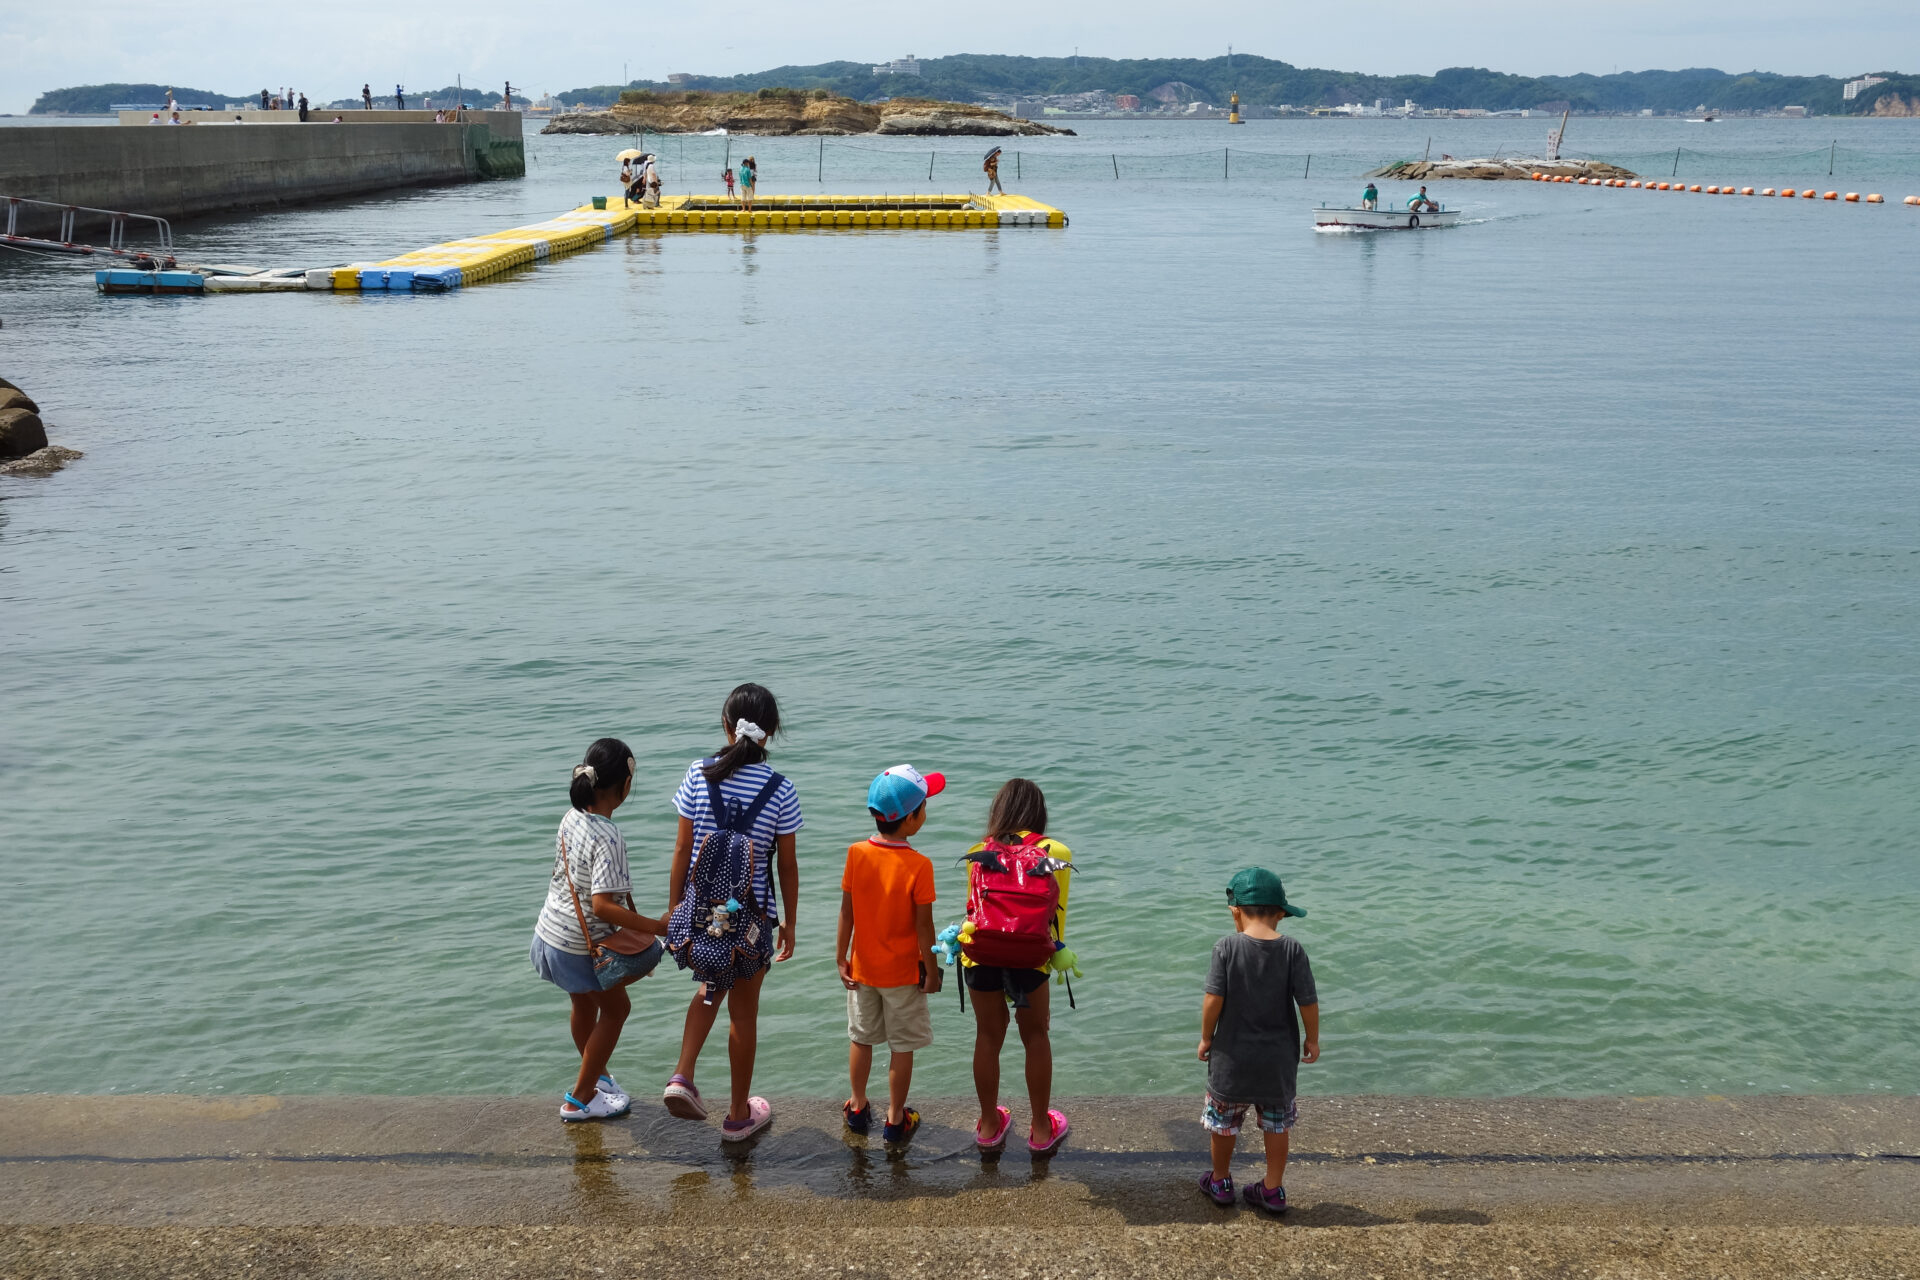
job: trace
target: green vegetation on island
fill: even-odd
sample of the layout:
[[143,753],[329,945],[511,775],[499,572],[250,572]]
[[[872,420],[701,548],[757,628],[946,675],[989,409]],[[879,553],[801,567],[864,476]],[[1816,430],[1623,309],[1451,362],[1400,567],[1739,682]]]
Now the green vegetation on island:
[[[877,73],[868,63],[838,61],[730,76],[685,75],[670,83],[645,80],[571,88],[555,96],[569,106],[610,107],[626,92],[677,94],[692,90],[731,94],[776,90],[820,91],[866,103],[900,96],[1002,105],[1008,100],[1082,94],[1132,95],[1145,107],[1181,107],[1194,100],[1220,105],[1237,89],[1247,108],[1293,107],[1303,109],[1382,101],[1393,107],[1410,100],[1428,109],[1561,110],[1583,113],[1774,112],[1796,105],[1810,114],[1920,115],[1920,76],[1889,72],[1872,73],[1879,82],[1846,99],[1843,79],[1831,76],[1789,76],[1757,71],[1735,74],[1708,68],[1533,77],[1467,67],[1446,68],[1432,75],[1385,76],[1303,67],[1254,55],[1200,59],[1045,58],[964,54],[919,60],[920,75]],[[168,85],[153,83],[78,86],[44,92],[31,108],[33,114],[106,112],[113,103],[164,101]],[[408,90],[408,105],[499,107],[501,91],[449,85],[438,89]],[[259,91],[232,95],[171,85],[177,102],[218,104],[256,100]],[[315,96],[315,109],[359,106],[358,96],[323,102]],[[391,105],[391,85],[374,102]]]
[[157,83],[113,83],[78,86],[47,91],[38,97],[28,114],[100,114],[109,112],[116,103],[159,104],[166,102],[169,90],[178,104],[223,107],[226,103],[246,100],[247,95],[232,95],[183,86]]
[[[1302,67],[1254,55],[1197,59],[1041,58],[971,54],[919,59],[920,75],[876,74],[870,64],[839,61],[807,66],[788,66],[732,77],[688,76],[671,84],[647,81],[576,88],[557,95],[568,104],[611,105],[623,90],[749,92],[765,88],[822,89],[864,102],[903,94],[966,101],[1103,92],[1136,96],[1152,106],[1155,91],[1171,86],[1195,99],[1221,104],[1236,89],[1247,106],[1321,107],[1383,99],[1393,106],[1409,99],[1426,107],[1498,110],[1571,108],[1575,113],[1602,112],[1777,111],[1789,105],[1802,106],[1811,114],[1866,113],[1882,90],[1879,86],[1851,101],[1842,98],[1843,80],[1830,76],[1788,76],[1756,71],[1736,75],[1710,68],[1532,77],[1464,67],[1446,68],[1433,75],[1384,76]],[[1887,88],[1915,79],[1888,73]]]

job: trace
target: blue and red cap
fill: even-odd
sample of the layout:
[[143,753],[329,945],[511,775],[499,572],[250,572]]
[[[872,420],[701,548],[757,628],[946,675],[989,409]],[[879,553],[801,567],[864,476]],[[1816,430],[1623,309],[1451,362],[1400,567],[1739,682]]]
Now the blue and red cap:
[[869,788],[867,807],[888,822],[897,821],[914,812],[929,798],[942,792],[946,784],[945,776],[937,772],[923,774],[910,765],[903,764],[889,768],[874,778]]

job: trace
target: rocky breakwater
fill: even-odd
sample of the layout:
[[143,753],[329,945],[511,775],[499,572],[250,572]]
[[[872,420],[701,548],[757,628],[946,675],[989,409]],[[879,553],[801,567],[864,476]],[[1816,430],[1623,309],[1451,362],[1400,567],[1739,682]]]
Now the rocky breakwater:
[[738,134],[775,136],[818,135],[988,136],[992,137],[1070,135],[1073,131],[1040,124],[973,104],[901,98],[874,104],[817,92],[764,90],[753,94],[625,92],[620,103],[604,112],[581,112],[555,117],[541,132],[622,135],[639,132],[698,133],[721,129]]
[[23,391],[10,381],[0,377],[0,475],[19,475],[40,476],[51,475],[82,455],[79,451],[49,444],[37,403]]
[[1460,160],[1445,158],[1437,161],[1403,161],[1372,171],[1366,177],[1416,181],[1453,180],[1530,181],[1536,173],[1554,176],[1631,179],[1640,176],[1625,168],[1593,160],[1559,160],[1550,162],[1534,160],[1485,158]]

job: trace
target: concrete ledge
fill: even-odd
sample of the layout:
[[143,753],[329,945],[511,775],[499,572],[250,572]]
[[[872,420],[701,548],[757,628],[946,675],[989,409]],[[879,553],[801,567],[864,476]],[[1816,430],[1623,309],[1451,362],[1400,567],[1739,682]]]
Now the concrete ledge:
[[116,128],[23,127],[0,130],[0,194],[171,218],[236,209],[277,206],[411,185],[458,182],[524,174],[524,152],[519,138],[497,138],[486,125],[447,125],[429,122],[413,124],[367,124],[356,126],[255,127],[247,125]]
[[[1920,1103],[1910,1098],[1540,1099],[1306,1098],[1287,1184],[1296,1208],[1284,1222],[1214,1208],[1191,1186],[1206,1158],[1194,1099],[1065,1099],[1075,1130],[1061,1156],[1036,1164],[1020,1146],[984,1159],[971,1146],[972,1107],[965,1099],[923,1102],[927,1125],[905,1153],[842,1133],[834,1099],[777,1099],[775,1126],[744,1151],[722,1148],[716,1125],[673,1120],[649,1097],[623,1120],[563,1127],[549,1098],[0,1097],[0,1274],[93,1275],[124,1265],[143,1274],[454,1275],[680,1274],[692,1266],[738,1274],[740,1253],[764,1247],[786,1271],[1153,1276],[1244,1275],[1255,1257],[1294,1275],[1381,1276],[1392,1274],[1909,1276],[1920,1253]],[[1251,1153],[1238,1166],[1243,1181],[1259,1176]]]

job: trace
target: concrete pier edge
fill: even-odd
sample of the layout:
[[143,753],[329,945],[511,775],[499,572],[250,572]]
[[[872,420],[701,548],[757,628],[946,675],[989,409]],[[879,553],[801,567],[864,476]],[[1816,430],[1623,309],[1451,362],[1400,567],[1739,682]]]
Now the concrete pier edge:
[[[972,1099],[924,1100],[925,1128],[905,1152],[842,1133],[836,1098],[775,1098],[775,1126],[745,1151],[724,1148],[716,1124],[674,1120],[647,1096],[621,1121],[562,1126],[550,1097],[240,1097],[12,1095],[0,1098],[0,1275],[390,1275],[825,1274],[1071,1276],[1228,1276],[1259,1269],[1304,1276],[1476,1275],[1920,1277],[1920,1100],[1903,1096],[1523,1099],[1305,1096],[1287,1183],[1294,1207],[1286,1219],[1213,1207],[1194,1186],[1206,1149],[1194,1098],[1066,1098],[1075,1129],[1060,1157],[1036,1164],[1017,1137],[997,1160],[974,1151]],[[1259,1178],[1258,1141],[1244,1138],[1236,1173],[1244,1182]]]

